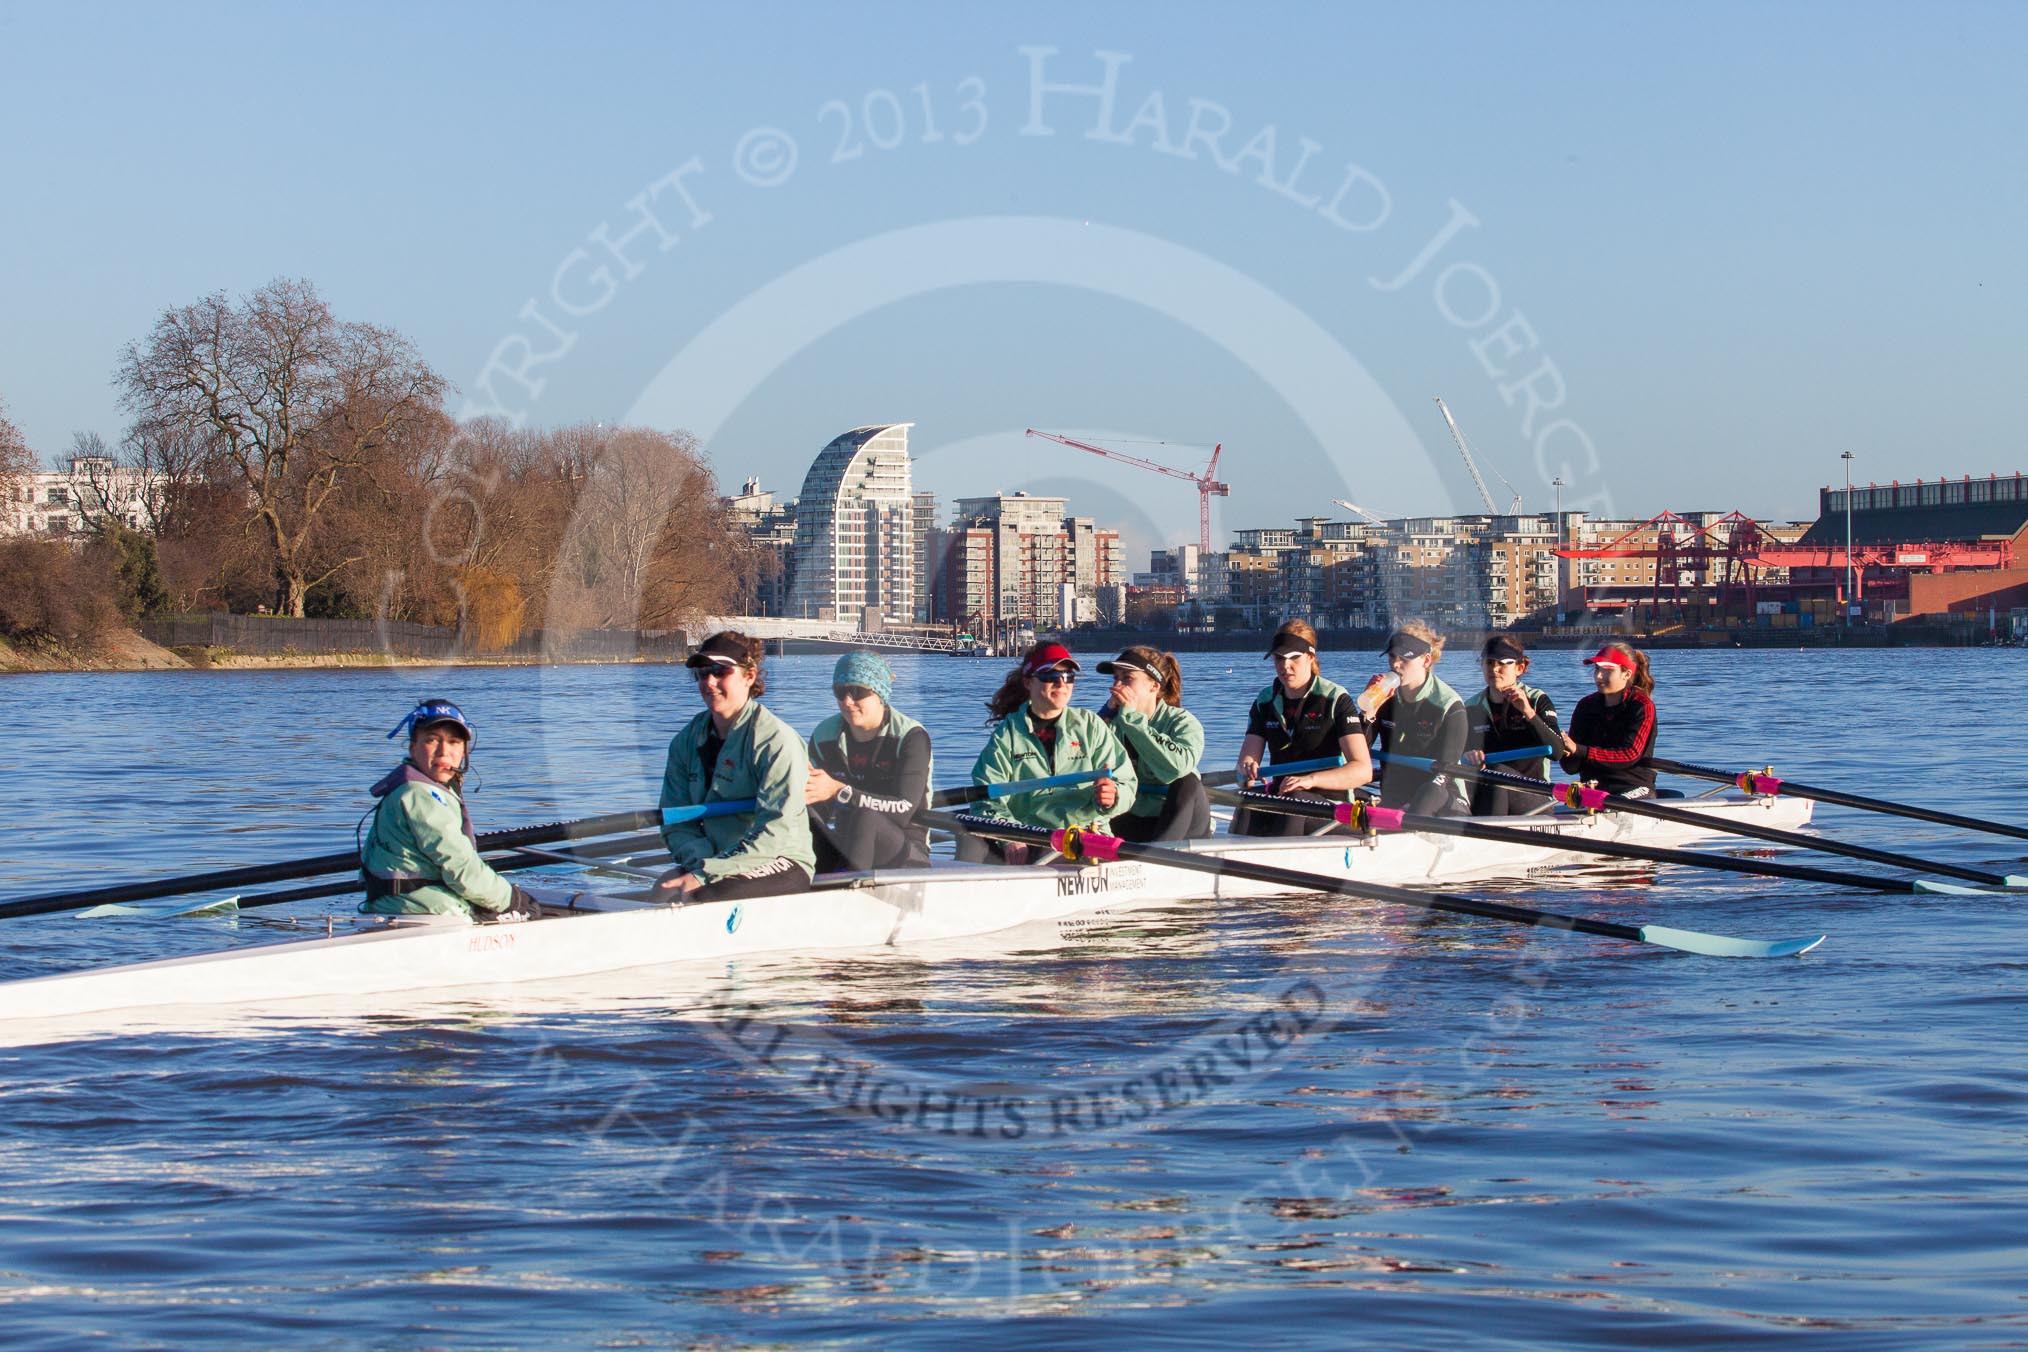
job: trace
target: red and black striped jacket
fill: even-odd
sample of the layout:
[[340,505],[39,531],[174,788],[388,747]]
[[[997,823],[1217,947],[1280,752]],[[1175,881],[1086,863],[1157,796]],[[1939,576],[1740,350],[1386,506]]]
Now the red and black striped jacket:
[[1579,754],[1560,758],[1565,772],[1597,782],[1600,787],[1611,793],[1625,793],[1638,787],[1652,790],[1657,775],[1648,762],[1652,756],[1659,731],[1656,707],[1648,695],[1630,686],[1616,705],[1608,705],[1603,694],[1595,692],[1580,699],[1573,713],[1567,734],[1579,745]]

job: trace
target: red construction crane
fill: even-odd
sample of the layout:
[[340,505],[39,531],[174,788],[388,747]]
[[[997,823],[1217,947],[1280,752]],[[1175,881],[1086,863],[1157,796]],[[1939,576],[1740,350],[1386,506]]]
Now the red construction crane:
[[1211,552],[1210,497],[1230,495],[1230,485],[1215,478],[1223,443],[1216,444],[1207,465],[1202,474],[1194,474],[1139,457],[1126,454],[1060,435],[1031,428],[1026,430],[1027,436],[1036,436],[1133,466],[1190,482],[1197,486],[1200,502],[1200,549],[1205,556]]

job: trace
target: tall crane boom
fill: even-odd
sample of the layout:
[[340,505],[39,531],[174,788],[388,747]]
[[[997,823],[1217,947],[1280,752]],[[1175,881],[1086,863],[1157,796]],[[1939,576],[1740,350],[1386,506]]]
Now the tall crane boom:
[[[1441,397],[1435,397],[1434,401],[1443,417],[1467,467],[1476,488],[1489,514],[1501,515],[1477,462],[1460,427]],[[1506,515],[1519,515],[1523,509],[1523,498],[1502,476],[1501,482],[1513,496]],[[1497,469],[1493,472],[1499,478]]]
[[1214,496],[1230,496],[1230,485],[1215,478],[1223,444],[1216,444],[1203,473],[1195,474],[1140,457],[1123,453],[1060,435],[1029,428],[1025,435],[1039,437],[1129,465],[1193,483],[1197,487],[1200,504],[1200,551],[1207,556],[1211,551],[1210,498]]
[[1371,523],[1377,525],[1385,525],[1386,521],[1383,517],[1355,503],[1342,499],[1332,499],[1333,504],[1347,509]]

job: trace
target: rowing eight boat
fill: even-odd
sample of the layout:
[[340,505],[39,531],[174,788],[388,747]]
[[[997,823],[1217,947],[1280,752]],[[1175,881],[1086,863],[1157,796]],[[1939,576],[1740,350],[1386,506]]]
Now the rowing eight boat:
[[[547,908],[542,920],[476,926],[456,917],[385,917],[362,933],[242,948],[0,983],[0,1024],[165,1006],[237,1005],[540,981],[672,963],[712,962],[774,952],[836,952],[990,934],[1040,922],[1062,923],[1186,901],[1287,894],[1294,890],[1142,861],[1076,865],[1061,860],[1041,867],[954,864],[826,877],[809,893],[749,901],[675,905],[641,901],[611,890],[621,882],[585,873],[554,873],[525,885]],[[1698,800],[1687,805],[1710,823],[1701,827],[1622,815],[1565,814],[1507,819],[1542,835],[1540,846],[1407,833],[1357,837],[1253,838],[1218,836],[1176,845],[1196,855],[1266,864],[1363,882],[1411,885],[1505,878],[1579,858],[1563,846],[1573,838],[1673,844],[1722,833],[1734,822],[1794,828],[1810,819],[1808,800],[1756,797]]]

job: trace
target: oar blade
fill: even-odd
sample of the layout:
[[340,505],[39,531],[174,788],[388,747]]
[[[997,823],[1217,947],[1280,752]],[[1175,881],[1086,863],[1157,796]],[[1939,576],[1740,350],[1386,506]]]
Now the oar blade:
[[150,905],[146,904],[116,903],[97,906],[78,912],[81,919],[123,918],[156,919],[215,915],[238,911],[238,895],[217,899],[192,901],[184,899]]
[[1809,952],[1825,941],[1824,935],[1805,938],[1775,941],[1759,941],[1656,925],[1640,926],[1640,937],[1645,942],[1705,956],[1749,958],[1778,958],[1796,956]]

